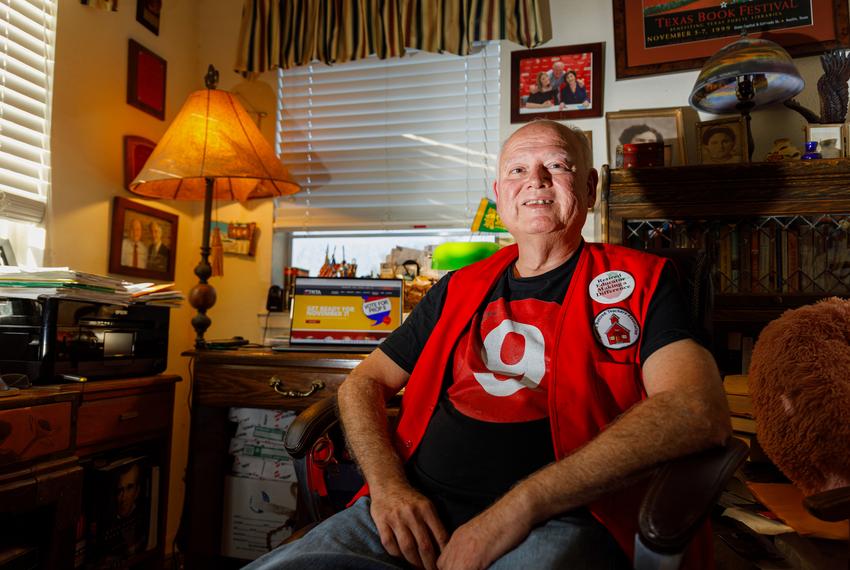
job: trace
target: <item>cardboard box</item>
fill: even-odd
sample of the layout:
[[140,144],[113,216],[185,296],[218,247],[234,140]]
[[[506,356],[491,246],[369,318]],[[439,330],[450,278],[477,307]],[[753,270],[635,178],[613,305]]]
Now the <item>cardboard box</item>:
[[295,521],[297,482],[260,480],[242,477],[226,476],[225,484],[221,554],[230,557],[252,560],[264,554],[278,545],[291,534]]

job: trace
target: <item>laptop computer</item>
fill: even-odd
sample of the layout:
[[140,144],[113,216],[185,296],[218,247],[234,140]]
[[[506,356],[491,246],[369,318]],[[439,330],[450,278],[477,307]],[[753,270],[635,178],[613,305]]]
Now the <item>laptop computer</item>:
[[403,281],[399,279],[296,277],[292,304],[289,345],[274,347],[275,350],[343,350],[353,352],[370,352],[401,324],[403,303]]

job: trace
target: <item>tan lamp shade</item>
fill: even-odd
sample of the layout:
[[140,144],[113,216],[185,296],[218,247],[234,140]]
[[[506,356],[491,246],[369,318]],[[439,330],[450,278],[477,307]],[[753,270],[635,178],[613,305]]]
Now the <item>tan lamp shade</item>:
[[214,180],[213,199],[247,201],[248,200],[294,194],[301,188],[277,157],[270,145],[241,105],[230,92],[213,89],[202,89],[191,94],[145,164],[143,169],[130,184],[130,190],[139,195],[178,200],[204,200],[207,180]]

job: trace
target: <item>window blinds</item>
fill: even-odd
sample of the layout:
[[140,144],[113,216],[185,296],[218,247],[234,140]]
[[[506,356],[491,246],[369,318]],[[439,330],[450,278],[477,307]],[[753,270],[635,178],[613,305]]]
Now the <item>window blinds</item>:
[[51,85],[53,72],[56,17],[56,0],[0,0],[0,100],[0,218],[41,223],[45,213],[50,177],[50,119]]
[[282,160],[303,187],[300,193],[278,200],[275,216],[275,228],[296,230],[425,227],[469,227],[481,198],[487,195],[494,179],[499,140],[499,44],[491,41],[475,54],[464,56],[418,52],[401,58],[382,60],[372,58],[331,66],[314,64],[280,72],[277,130],[278,150]]

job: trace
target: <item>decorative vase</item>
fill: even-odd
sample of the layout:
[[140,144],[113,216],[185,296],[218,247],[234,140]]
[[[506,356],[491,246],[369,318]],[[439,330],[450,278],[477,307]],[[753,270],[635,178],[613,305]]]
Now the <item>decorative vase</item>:
[[807,141],[805,144],[806,151],[801,158],[803,160],[807,160],[818,159],[822,158],[821,154],[817,150],[818,145],[818,141]]

